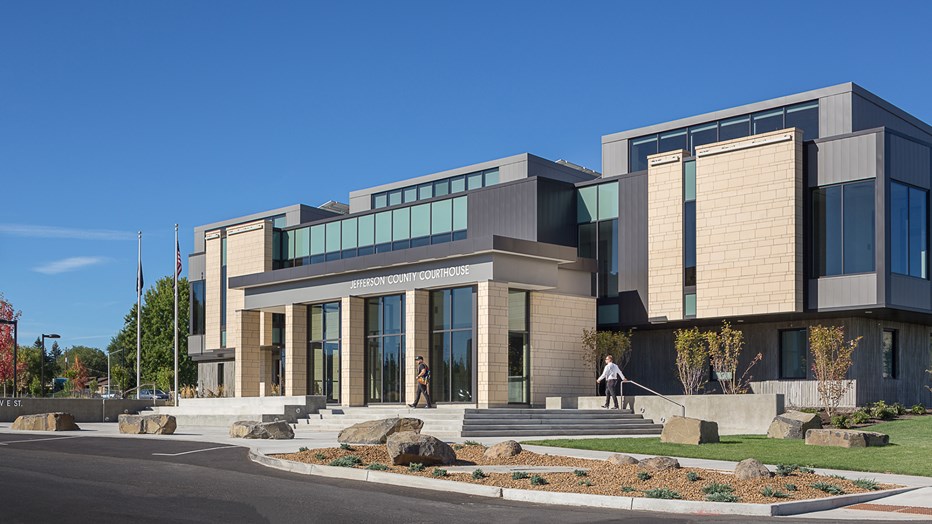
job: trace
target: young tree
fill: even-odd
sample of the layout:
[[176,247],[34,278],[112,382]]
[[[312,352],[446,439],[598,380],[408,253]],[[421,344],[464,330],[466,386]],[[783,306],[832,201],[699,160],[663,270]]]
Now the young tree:
[[809,329],[809,345],[813,360],[812,369],[817,382],[817,387],[821,402],[829,416],[834,415],[842,398],[851,386],[851,381],[845,379],[852,364],[852,355],[862,337],[845,342],[844,329],[840,326],[824,326],[818,325]]
[[596,372],[598,372],[599,363],[605,355],[612,355],[615,363],[623,370],[630,360],[632,331],[625,332],[617,331],[601,331],[584,329],[582,339],[585,361],[594,363]]
[[73,365],[70,371],[70,377],[72,380],[73,386],[73,390],[79,394],[81,394],[88,383],[89,377],[87,368],[81,361],[80,356],[75,356]]
[[743,331],[732,328],[729,322],[723,321],[722,328],[717,332],[711,331],[704,334],[708,348],[711,366],[724,394],[740,394],[748,391],[751,377],[748,376],[749,370],[762,359],[762,353],[757,354],[739,378],[737,373],[740,357],[744,346]]
[[704,337],[696,327],[689,329],[679,329],[675,331],[676,365],[679,379],[683,386],[684,394],[689,395],[696,394],[706,383],[706,369],[708,357],[707,347]]
[[[16,369],[14,369],[13,332],[13,326],[8,324],[0,324],[0,380],[3,384],[3,395],[6,396],[8,383],[13,383],[14,374],[19,382],[19,374],[24,367],[23,362],[18,359]],[[10,321],[17,320],[20,316],[20,312],[14,311],[12,304],[6,300],[2,292],[0,292],[0,319]]]

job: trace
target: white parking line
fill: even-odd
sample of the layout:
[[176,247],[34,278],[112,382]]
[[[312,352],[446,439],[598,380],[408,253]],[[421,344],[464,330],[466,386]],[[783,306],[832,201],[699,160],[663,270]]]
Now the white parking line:
[[177,453],[152,453],[153,456],[177,456],[195,453],[216,450],[222,449],[237,448],[241,446],[220,446],[222,447],[217,447],[195,450]]
[[61,437],[46,438],[36,439],[18,440],[12,441],[0,442],[0,445],[6,445],[18,443],[33,442],[37,442],[68,439],[81,438],[78,436],[65,436]]

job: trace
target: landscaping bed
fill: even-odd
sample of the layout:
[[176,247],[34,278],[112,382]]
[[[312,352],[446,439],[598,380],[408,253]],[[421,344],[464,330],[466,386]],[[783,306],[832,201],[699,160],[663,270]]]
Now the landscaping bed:
[[[843,494],[862,493],[878,489],[889,489],[895,487],[862,481],[859,486],[854,480],[818,475],[796,469],[785,476],[776,475],[768,479],[739,480],[729,472],[691,468],[683,468],[664,471],[651,471],[647,475],[635,465],[616,465],[607,461],[538,454],[524,450],[514,457],[491,459],[484,457],[485,447],[480,445],[455,445],[456,466],[471,466],[466,473],[439,473],[449,466],[425,467],[418,472],[408,466],[393,466],[384,445],[302,450],[298,453],[274,455],[275,458],[319,465],[342,465],[359,469],[376,469],[394,473],[465,482],[489,486],[559,492],[636,497],[677,498],[684,500],[757,503],[771,503],[820,498]],[[572,467],[580,471],[564,473],[530,473],[525,477],[512,473],[474,472],[493,465]]]

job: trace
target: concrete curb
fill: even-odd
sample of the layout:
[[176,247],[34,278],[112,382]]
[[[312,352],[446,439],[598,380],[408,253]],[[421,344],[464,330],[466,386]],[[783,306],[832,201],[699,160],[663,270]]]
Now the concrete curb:
[[914,487],[909,487],[817,499],[767,504],[730,503],[658,499],[635,497],[584,494],[504,488],[370,470],[308,464],[270,457],[259,451],[250,448],[248,456],[252,461],[271,468],[301,474],[402,486],[525,502],[573,506],[675,513],[760,516],[785,516],[834,509],[848,505],[870,501],[918,489]]

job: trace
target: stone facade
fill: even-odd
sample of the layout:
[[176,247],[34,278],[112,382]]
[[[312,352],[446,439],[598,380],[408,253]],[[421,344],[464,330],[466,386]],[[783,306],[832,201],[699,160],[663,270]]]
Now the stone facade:
[[343,297],[341,303],[341,404],[345,406],[361,406],[366,404],[365,392],[365,299],[357,297]]
[[221,298],[221,239],[218,232],[212,239],[209,235],[205,242],[205,348],[210,349],[221,348],[221,340],[220,306]]
[[[542,292],[530,292],[530,324],[531,404],[537,406],[544,406],[548,396],[582,396],[594,394],[595,388],[595,372],[593,367],[582,362],[582,333],[584,329],[595,329],[596,298],[564,295]],[[507,341],[504,349],[507,370]]]
[[307,372],[308,356],[308,344],[307,307],[300,304],[285,305],[285,394],[291,396],[306,395],[308,382]]
[[665,317],[669,320],[679,320],[683,318],[684,272],[683,261],[683,217],[683,158],[689,154],[685,151],[674,151],[648,157],[648,304],[648,317]]
[[[476,368],[478,388],[475,397],[478,407],[484,408],[508,405],[508,284],[503,282],[487,281],[478,283],[477,290],[477,316],[476,335],[477,361]],[[532,356],[534,351],[532,344]]]
[[699,147],[697,151],[696,183],[697,317],[706,318],[803,311],[803,158],[801,133],[793,128]]
[[417,385],[416,378],[416,356],[420,355],[424,357],[426,363],[430,367],[430,293],[426,290],[412,290],[405,293],[405,326],[406,330],[405,343],[405,380],[406,402],[411,403],[415,397]]

